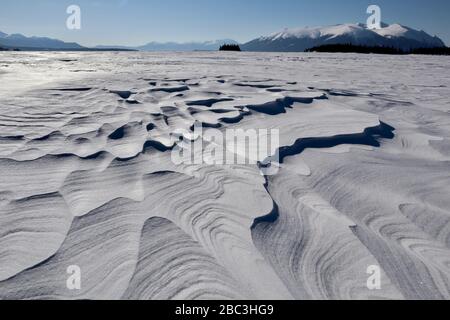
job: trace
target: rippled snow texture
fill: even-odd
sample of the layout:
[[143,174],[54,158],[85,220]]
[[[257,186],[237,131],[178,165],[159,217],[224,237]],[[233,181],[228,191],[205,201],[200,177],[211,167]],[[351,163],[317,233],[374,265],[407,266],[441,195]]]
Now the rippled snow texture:
[[[0,299],[450,299],[450,60],[446,57],[321,54],[172,53],[6,53],[0,54]],[[258,165],[177,165],[171,161],[171,149],[181,142],[174,132],[180,129],[189,130],[197,123],[220,129],[279,129],[281,142],[279,173],[264,177]],[[71,264],[81,267],[81,291],[66,288],[67,269]],[[381,267],[381,290],[368,290],[369,265]]]

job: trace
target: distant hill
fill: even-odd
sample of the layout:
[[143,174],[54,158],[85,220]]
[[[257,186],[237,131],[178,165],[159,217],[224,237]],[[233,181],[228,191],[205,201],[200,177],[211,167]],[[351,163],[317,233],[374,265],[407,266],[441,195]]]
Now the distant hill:
[[289,29],[253,40],[241,46],[242,50],[247,51],[288,52],[302,52],[310,48],[326,45],[339,44],[349,44],[353,45],[375,47],[379,46],[388,47],[392,47],[396,49],[407,51],[418,48],[424,48],[445,47],[444,42],[436,36],[432,36],[423,31],[418,31],[408,27],[397,24],[389,25],[383,23],[383,28],[376,30],[368,30],[364,24],[342,24],[334,26],[311,28]]
[[135,50],[144,51],[216,51],[224,44],[239,44],[235,40],[228,39],[200,42],[189,42],[185,43],[169,42],[164,43],[156,42],[151,42],[142,46],[133,47],[116,45],[112,46],[99,45],[93,48],[85,47],[73,42],[66,42],[56,39],[45,37],[27,37],[21,34],[13,34],[9,35],[0,31],[0,47],[8,49],[16,48],[14,49],[37,51],[46,50],[69,51],[137,51]]
[[117,48],[116,49],[107,47],[101,48],[90,48],[82,46],[77,43],[70,42],[66,42],[59,40],[46,37],[27,37],[21,34],[13,34],[9,35],[5,33],[0,31],[0,46],[5,50],[9,50],[16,49],[32,51],[49,51],[53,50],[60,51],[111,51],[126,50],[128,51],[133,49],[125,48],[121,49]]
[[117,50],[124,50],[128,51],[130,50],[134,51],[138,50],[132,47],[123,46],[119,45],[98,45],[91,49],[102,50],[108,50],[112,49]]
[[174,42],[151,42],[141,46],[132,46],[110,45],[112,46],[99,45],[94,48],[98,49],[110,48],[123,49],[130,49],[134,50],[154,52],[173,51],[183,52],[194,51],[217,51],[224,43],[231,44],[238,44],[238,42],[230,39],[222,39],[224,40],[219,40],[200,42],[188,42],[184,43]]
[[151,42],[145,45],[133,48],[143,51],[217,51],[220,47],[222,45],[226,43],[229,44],[238,44],[238,42],[230,39],[224,39],[222,40],[218,40],[202,42],[189,42],[185,43],[169,42],[165,43],[155,42]]
[[0,31],[0,46],[10,48],[28,49],[26,48],[38,49],[57,50],[61,49],[65,50],[72,49],[86,49],[86,48],[76,43],[70,43],[55,39],[44,37],[27,37],[21,34],[13,34],[9,35]]

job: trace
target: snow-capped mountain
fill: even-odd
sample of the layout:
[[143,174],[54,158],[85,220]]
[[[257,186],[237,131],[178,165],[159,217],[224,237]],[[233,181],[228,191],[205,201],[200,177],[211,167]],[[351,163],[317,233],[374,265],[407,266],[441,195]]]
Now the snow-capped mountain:
[[7,34],[0,31],[0,46],[12,48],[21,48],[44,49],[55,50],[57,49],[62,50],[66,50],[73,49],[75,50],[81,49],[85,48],[76,43],[70,43],[55,39],[44,37],[27,37],[21,34]]
[[258,38],[242,45],[242,49],[248,51],[263,51],[286,52],[301,52],[313,47],[329,44],[347,44],[371,46],[384,46],[393,47],[404,50],[408,50],[418,48],[441,47],[445,46],[444,42],[436,36],[431,36],[423,31],[418,31],[411,28],[396,24],[391,25],[383,24],[382,29],[376,30],[370,30],[363,24],[342,24],[333,26],[310,28],[286,29],[280,32]]
[[393,25],[388,25],[383,28],[378,30],[373,30],[378,34],[383,37],[389,39],[394,45],[394,47],[401,48],[408,48],[408,46],[414,48],[418,47],[418,46],[427,48],[430,47],[444,47],[445,43],[441,39],[436,36],[432,36],[428,34],[423,30],[419,31],[399,24],[391,24]]

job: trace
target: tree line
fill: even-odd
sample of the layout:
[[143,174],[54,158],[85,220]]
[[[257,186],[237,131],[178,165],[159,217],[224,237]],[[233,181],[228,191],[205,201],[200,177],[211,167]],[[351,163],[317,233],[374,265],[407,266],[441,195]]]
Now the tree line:
[[305,50],[305,52],[318,52],[341,53],[352,53],[375,54],[391,54],[398,55],[411,54],[434,55],[450,55],[450,47],[421,48],[419,48],[408,50],[404,50],[393,47],[379,46],[368,46],[348,44],[329,44],[327,45],[318,46]]

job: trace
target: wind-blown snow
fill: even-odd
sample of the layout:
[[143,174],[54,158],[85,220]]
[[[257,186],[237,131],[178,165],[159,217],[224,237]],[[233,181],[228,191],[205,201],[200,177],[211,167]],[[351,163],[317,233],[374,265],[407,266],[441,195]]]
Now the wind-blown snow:
[[[7,52],[0,57],[0,217],[0,299],[450,299],[450,158],[449,59],[442,57],[361,55],[354,54],[168,53],[35,53]],[[178,165],[172,162],[170,149],[181,142],[172,133],[200,123],[220,129],[280,129],[280,151],[279,174],[264,177],[258,165]],[[68,266],[78,265],[82,272],[81,291],[66,288]],[[367,289],[368,267],[375,265],[381,268],[381,291]]]

